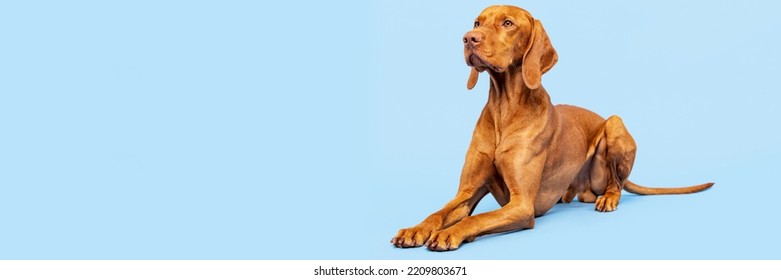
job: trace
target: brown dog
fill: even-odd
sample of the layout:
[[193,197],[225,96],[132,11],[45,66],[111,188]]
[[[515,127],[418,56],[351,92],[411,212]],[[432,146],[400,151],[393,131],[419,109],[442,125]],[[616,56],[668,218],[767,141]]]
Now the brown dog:
[[[477,122],[468,151],[455,198],[414,227],[400,230],[390,242],[397,247],[415,247],[425,245],[432,251],[456,250],[464,242],[470,242],[480,235],[533,228],[535,217],[542,215],[560,201],[569,204],[577,194],[579,202],[596,203],[596,211],[607,212],[616,210],[623,189],[636,194],[681,194],[701,191],[710,187],[712,183],[680,188],[646,188],[627,181],[635,158],[636,144],[618,116],[611,116],[606,120],[593,112],[575,106],[561,105],[553,106],[546,91],[541,85],[541,76],[557,63],[557,56],[541,23],[521,8],[510,6],[492,6],[485,9],[474,22],[474,28],[463,37],[466,63],[473,68],[466,86],[472,90],[477,80],[478,72],[488,71],[491,79],[488,101]],[[474,207],[489,192],[502,207],[497,210],[471,216]]]

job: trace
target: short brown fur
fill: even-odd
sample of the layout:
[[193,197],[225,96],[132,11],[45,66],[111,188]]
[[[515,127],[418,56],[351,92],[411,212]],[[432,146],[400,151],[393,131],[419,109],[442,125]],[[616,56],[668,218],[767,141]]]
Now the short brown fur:
[[[616,210],[623,189],[637,194],[677,194],[697,192],[710,187],[713,183],[681,188],[648,188],[637,185],[627,180],[634,162],[636,147],[633,139],[618,116],[612,116],[606,119],[586,109],[567,105],[552,105],[549,96],[541,84],[541,76],[556,64],[558,57],[541,23],[521,8],[510,6],[492,6],[485,9],[475,21],[475,27],[464,36],[464,51],[466,63],[472,68],[467,84],[469,90],[475,85],[480,72],[488,71],[491,81],[488,100],[477,122],[467,154],[456,196],[440,210],[432,214],[414,227],[400,230],[390,242],[397,247],[415,247],[424,245],[435,251],[453,250],[481,235],[532,228],[536,217],[544,214],[558,202],[570,203],[576,195],[581,202],[595,203],[596,211],[607,212]],[[475,205],[489,192],[502,205],[500,209],[472,216]]]

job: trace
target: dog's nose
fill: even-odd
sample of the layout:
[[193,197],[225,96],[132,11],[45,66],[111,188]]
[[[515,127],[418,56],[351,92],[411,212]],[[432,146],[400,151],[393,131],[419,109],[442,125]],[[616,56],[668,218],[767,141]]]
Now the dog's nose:
[[470,46],[475,46],[479,44],[483,41],[484,37],[482,33],[474,31],[470,31],[465,34],[465,35],[463,39],[464,44]]

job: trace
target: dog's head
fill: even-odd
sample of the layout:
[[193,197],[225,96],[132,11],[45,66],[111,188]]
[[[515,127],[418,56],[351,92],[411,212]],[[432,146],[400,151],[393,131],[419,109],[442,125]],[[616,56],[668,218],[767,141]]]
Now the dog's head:
[[524,83],[531,89],[535,89],[540,86],[542,74],[548,71],[556,62],[558,57],[540,21],[533,18],[526,10],[512,6],[492,6],[485,9],[474,21],[474,28],[465,34],[463,39],[465,60],[472,69],[467,85],[468,89],[472,89],[477,81],[478,73],[486,70],[498,74],[504,73],[509,67],[520,67]]

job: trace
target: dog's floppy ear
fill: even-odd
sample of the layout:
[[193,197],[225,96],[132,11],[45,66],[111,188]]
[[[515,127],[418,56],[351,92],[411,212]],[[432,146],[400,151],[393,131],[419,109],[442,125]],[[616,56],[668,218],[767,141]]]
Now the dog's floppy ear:
[[528,45],[522,61],[522,75],[524,82],[528,88],[535,89],[539,87],[541,83],[541,76],[553,67],[557,61],[558,57],[540,21],[535,19],[533,22],[532,33],[528,41]]
[[473,89],[476,84],[477,81],[479,76],[479,72],[473,67],[470,67],[471,71],[467,82],[467,86],[468,90],[469,90]]

